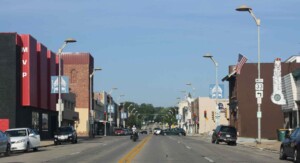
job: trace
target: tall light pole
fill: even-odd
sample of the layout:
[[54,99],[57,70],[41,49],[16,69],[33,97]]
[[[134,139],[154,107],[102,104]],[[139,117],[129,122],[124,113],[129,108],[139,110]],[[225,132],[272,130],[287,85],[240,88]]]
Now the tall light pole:
[[192,86],[192,83],[187,83],[186,85],[191,87],[192,89],[192,93],[195,98],[195,87]]
[[207,58],[208,58],[212,60],[215,66],[215,90],[216,88],[215,92],[215,96],[216,108],[216,113],[215,117],[216,121],[216,127],[219,126],[220,110],[219,112],[218,103],[219,90],[218,81],[218,63],[214,60],[213,56],[209,53],[206,54],[202,57]]
[[[257,26],[257,43],[258,47],[257,51],[258,55],[258,66],[257,64],[258,70],[258,78],[255,80],[256,84],[260,82],[263,87],[263,79],[260,78],[260,28],[261,20],[255,16],[251,8],[245,5],[239,6],[241,7],[236,8],[236,11],[245,11],[250,13],[250,14],[253,18]],[[262,95],[260,96],[256,96],[257,100],[258,109],[257,109],[258,127],[258,139],[257,143],[261,144],[261,120],[262,116],[261,109],[261,104],[263,96]],[[263,91],[263,89],[261,90],[256,90],[256,92],[259,91]]]
[[93,85],[92,87],[93,81],[92,83],[93,76],[96,71],[100,71],[103,69],[99,68],[96,68],[92,70],[94,71],[90,74],[89,79],[90,77],[90,84],[89,82],[90,86],[90,111],[89,109],[90,113],[90,137],[93,137],[94,135],[94,116],[93,118],[94,114],[93,101]]
[[58,92],[59,96],[58,101],[58,108],[59,112],[58,121],[58,126],[61,127],[62,115],[62,109],[63,105],[61,97],[61,55],[63,50],[66,46],[68,43],[72,43],[76,42],[76,40],[72,38],[69,38],[65,40],[62,46],[58,51],[59,63],[58,85]]
[[[114,108],[110,105],[112,105],[112,97],[110,100],[110,104],[109,105],[113,108],[109,108],[109,114],[110,128],[112,124],[111,113],[111,109]],[[119,89],[115,87],[111,89],[109,93],[110,97],[111,97],[113,91]]]
[[[120,123],[120,111],[118,107],[117,109],[117,127],[119,127]],[[120,107],[121,105],[120,101],[121,97],[122,97],[126,96],[122,94],[123,95],[119,95],[118,101]]]

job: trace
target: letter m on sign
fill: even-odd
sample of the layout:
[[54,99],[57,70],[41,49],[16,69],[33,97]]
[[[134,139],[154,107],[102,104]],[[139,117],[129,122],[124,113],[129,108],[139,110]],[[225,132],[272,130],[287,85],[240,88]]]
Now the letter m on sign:
[[22,52],[24,53],[28,52],[28,47],[22,47]]

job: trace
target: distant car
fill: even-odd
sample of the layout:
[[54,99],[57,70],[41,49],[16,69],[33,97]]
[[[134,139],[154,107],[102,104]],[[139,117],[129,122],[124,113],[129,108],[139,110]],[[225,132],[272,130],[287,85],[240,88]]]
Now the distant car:
[[213,143],[219,144],[219,142],[224,142],[228,144],[229,145],[236,145],[237,136],[237,132],[235,127],[231,126],[221,125],[219,125],[214,131],[212,135],[211,143],[212,142]]
[[22,151],[27,152],[31,149],[33,149],[35,151],[37,151],[39,146],[40,146],[40,135],[33,130],[29,128],[15,128],[13,129],[8,129],[5,133],[10,137],[11,141],[11,151]]
[[172,129],[168,129],[162,130],[160,134],[163,135],[176,135],[183,136],[181,135],[186,136],[186,133],[184,129],[180,128],[170,128]]
[[175,128],[175,131],[176,135],[182,136],[186,136],[186,133],[184,129],[180,128]]
[[160,134],[162,130],[159,128],[155,128],[154,131],[154,135],[160,135]]
[[142,134],[148,134],[147,130],[143,130],[139,132]]
[[290,135],[288,134],[286,134],[286,136],[285,140],[281,143],[280,150],[280,157],[278,157],[282,160],[286,159],[288,157],[292,157],[294,162],[299,162],[300,160],[299,156],[300,150],[300,128],[296,128]]
[[125,135],[125,131],[121,128],[116,128],[114,132],[114,134],[120,136],[121,135]]
[[5,134],[4,132],[0,131],[0,153],[4,153],[5,156],[9,156],[11,152],[11,144],[10,137]]
[[127,134],[125,135],[132,135],[133,133],[132,129],[127,129]]
[[73,128],[75,127],[69,126],[62,126],[64,127],[59,127],[55,133],[54,136],[54,144],[57,145],[62,143],[63,142],[70,142],[74,144],[75,143],[77,143],[77,134],[75,129]]

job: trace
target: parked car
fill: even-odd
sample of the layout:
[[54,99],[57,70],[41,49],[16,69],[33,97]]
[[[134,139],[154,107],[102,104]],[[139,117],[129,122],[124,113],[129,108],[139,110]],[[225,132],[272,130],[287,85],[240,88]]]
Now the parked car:
[[11,151],[22,151],[27,152],[31,149],[33,149],[35,151],[37,151],[39,146],[40,146],[40,135],[33,130],[29,128],[15,128],[13,129],[8,129],[5,133],[10,137],[11,141]]
[[4,153],[5,156],[9,156],[11,152],[11,144],[10,137],[5,134],[4,132],[0,131],[0,153]]
[[77,143],[77,134],[75,129],[73,128],[75,127],[69,126],[62,126],[64,127],[59,127],[55,133],[54,136],[54,144],[57,145],[62,143],[63,142],[70,142],[74,144],[75,143]]
[[235,127],[231,126],[222,125],[218,126],[217,127],[214,131],[212,135],[212,139],[211,142],[214,143],[219,144],[219,142],[224,142],[228,144],[229,145],[236,145],[237,136],[237,132]]
[[278,157],[282,160],[286,159],[288,157],[292,157],[294,162],[300,162],[299,154],[300,152],[300,128],[296,128],[291,134],[286,133],[286,137],[281,144],[280,149],[280,157]]
[[125,135],[125,131],[121,128],[115,128],[114,134],[119,136],[124,135]]

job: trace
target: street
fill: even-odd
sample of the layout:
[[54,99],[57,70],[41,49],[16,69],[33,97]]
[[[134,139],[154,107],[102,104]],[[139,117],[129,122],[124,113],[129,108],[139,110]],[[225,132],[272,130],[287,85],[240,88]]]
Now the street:
[[208,138],[181,136],[166,136],[144,135],[140,135],[140,139],[136,142],[131,141],[128,136],[111,136],[86,140],[81,140],[76,144],[65,144],[57,146],[51,146],[43,148],[40,148],[38,152],[34,152],[32,151],[28,153],[17,152],[8,157],[0,156],[0,162],[26,162],[30,163],[37,162],[59,162],[63,163],[72,162],[101,162],[105,163],[110,162],[115,163],[120,162],[146,163],[159,162],[163,163],[168,162],[172,163],[175,162],[199,162],[203,163],[216,162],[222,163],[241,162],[255,162],[259,163],[266,162],[291,162],[278,160],[278,154],[266,151],[262,151],[258,149],[247,148],[240,145],[234,146],[229,146],[226,144],[211,144]]

